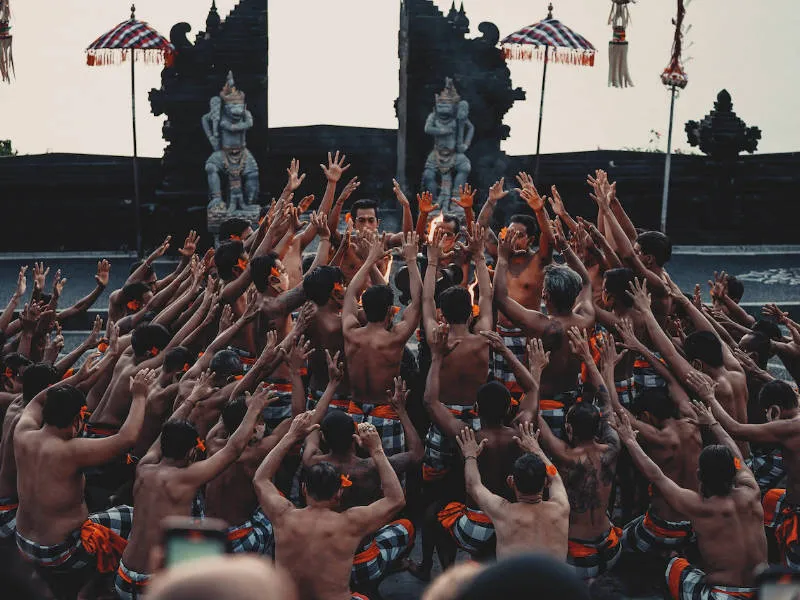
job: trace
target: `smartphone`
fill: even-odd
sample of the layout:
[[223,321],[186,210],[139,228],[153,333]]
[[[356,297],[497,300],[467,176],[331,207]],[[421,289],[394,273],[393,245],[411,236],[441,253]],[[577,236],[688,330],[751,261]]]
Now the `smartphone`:
[[231,551],[230,544],[226,532],[227,526],[225,522],[217,519],[196,519],[185,517],[169,517],[162,521],[165,566],[169,567],[200,558],[223,555]]
[[757,584],[759,588],[758,596],[759,600],[800,600],[800,572],[794,571],[782,566],[771,566],[759,574],[757,578]]

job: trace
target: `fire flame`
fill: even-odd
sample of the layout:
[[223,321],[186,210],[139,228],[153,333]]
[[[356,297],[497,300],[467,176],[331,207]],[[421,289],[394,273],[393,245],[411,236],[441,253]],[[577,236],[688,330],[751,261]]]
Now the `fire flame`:
[[475,298],[475,289],[478,284],[477,277],[472,283],[468,285],[467,289],[470,295],[471,300],[471,304],[473,308],[473,316],[477,316],[477,313],[479,313],[479,307],[476,303]]
[[443,221],[443,214],[441,213],[430,221],[428,225],[428,233],[427,238],[428,244],[433,244],[434,235],[436,230]]

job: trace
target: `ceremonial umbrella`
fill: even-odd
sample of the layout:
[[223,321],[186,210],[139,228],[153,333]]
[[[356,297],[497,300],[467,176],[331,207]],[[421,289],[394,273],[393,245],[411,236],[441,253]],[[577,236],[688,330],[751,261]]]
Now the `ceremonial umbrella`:
[[590,42],[553,17],[553,4],[549,3],[547,18],[507,36],[501,41],[506,59],[529,60],[535,59],[544,61],[539,114],[534,180],[538,179],[543,108],[548,63],[551,62],[583,66],[594,66],[596,50]]
[[142,241],[140,221],[140,209],[135,99],[135,61],[143,61],[147,64],[170,64],[174,48],[171,43],[146,23],[135,19],[135,6],[131,5],[131,18],[120,23],[112,29],[98,38],[86,49],[88,66],[118,65],[130,58],[131,74],[131,99],[133,143],[134,204],[135,210],[136,245],[137,253],[142,256]]

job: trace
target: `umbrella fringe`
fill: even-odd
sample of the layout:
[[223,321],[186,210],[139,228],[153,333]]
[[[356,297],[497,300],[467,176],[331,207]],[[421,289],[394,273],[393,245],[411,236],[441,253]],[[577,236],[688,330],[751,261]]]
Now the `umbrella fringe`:
[[[570,48],[553,47],[551,45],[548,54],[548,62],[553,62],[561,64],[566,64],[578,66],[594,66],[596,52],[593,50],[578,50]],[[506,60],[544,61],[547,46],[543,45],[534,46],[528,45],[512,45],[503,47],[503,55]]]
[[[119,49],[110,48],[106,49],[93,49],[87,50],[86,62],[88,66],[96,66],[119,65],[128,61],[131,49]],[[172,65],[173,52],[167,49],[150,48],[152,49],[136,49],[134,56],[134,61],[159,65],[165,64],[168,66]]]

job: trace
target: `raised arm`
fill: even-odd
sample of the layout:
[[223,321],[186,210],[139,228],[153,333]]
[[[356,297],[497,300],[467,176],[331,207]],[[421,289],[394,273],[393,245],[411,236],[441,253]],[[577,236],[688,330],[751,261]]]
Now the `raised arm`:
[[478,458],[486,443],[485,439],[477,443],[474,431],[467,427],[463,427],[456,439],[464,458],[464,474],[467,494],[476,501],[481,509],[491,517],[495,515],[500,515],[507,503],[505,499],[493,493],[483,485],[478,465]]
[[551,192],[552,196],[548,198],[550,206],[556,216],[563,221],[571,232],[576,232],[578,228],[578,223],[570,215],[567,211],[559,193],[555,185],[551,185]]
[[7,329],[12,320],[20,299],[25,294],[27,287],[26,272],[28,268],[27,266],[22,266],[19,271],[15,290],[8,304],[0,317],[0,331],[6,332]]
[[98,261],[97,270],[95,277],[96,285],[95,289],[86,296],[78,301],[70,307],[59,312],[56,317],[58,321],[62,322],[76,315],[86,312],[97,300],[107,287],[109,281],[110,265],[107,260]]
[[490,187],[487,198],[479,214],[477,222],[486,230],[489,230],[495,208],[498,202],[509,194],[511,190],[504,190],[504,178],[501,178]]
[[413,217],[411,212],[410,203],[400,187],[399,183],[393,179],[393,191],[399,204],[401,205],[403,217],[402,218],[402,233],[407,235],[414,230]]
[[[501,336],[494,331],[484,331],[479,334],[484,337],[492,350],[497,354],[503,355],[513,373],[517,383],[522,388],[524,395],[521,399],[518,414],[514,421],[531,421],[535,419],[539,409],[539,379],[534,376],[528,368],[519,361],[514,354],[505,344]],[[542,351],[542,360],[549,361],[549,353],[544,353],[540,340],[533,338],[528,344],[528,352]],[[539,378],[544,365],[537,365]]]
[[421,463],[424,455],[424,445],[407,411],[407,400],[409,393],[404,380],[399,376],[394,378],[394,390],[390,397],[390,404],[397,414],[401,423],[404,433],[407,451],[389,457],[389,462],[397,473],[404,473],[413,465]]
[[344,204],[360,185],[357,177],[353,177],[347,184],[337,199],[328,217],[328,225],[332,235],[332,239],[335,241],[339,238],[338,229],[341,217],[341,213]]
[[492,284],[485,257],[484,250],[486,231],[479,223],[471,223],[467,228],[463,230],[467,241],[467,250],[475,266],[475,275],[478,283],[479,299],[479,318],[474,327],[474,332],[479,333],[486,331],[494,331],[494,316],[492,308],[493,300]]
[[404,235],[402,253],[408,269],[411,301],[407,306],[400,321],[392,329],[393,334],[400,340],[407,340],[418,327],[422,310],[422,281],[417,262],[417,252],[419,240],[415,232]]
[[419,239],[426,239],[427,233],[429,215],[440,208],[438,204],[433,204],[433,198],[430,192],[425,191],[417,195],[418,214],[418,218],[415,231]]
[[555,465],[551,462],[538,443],[539,433],[530,422],[522,422],[518,424],[519,435],[514,437],[517,444],[523,452],[534,454],[540,458],[545,464],[547,478],[549,482],[549,501],[557,503],[568,512],[570,508],[569,501],[566,489]]
[[436,313],[435,298],[435,290],[439,269],[440,262],[443,254],[443,238],[441,230],[437,230],[434,234],[433,240],[427,246],[427,264],[423,283],[422,298],[422,319],[424,330],[429,344],[434,331],[438,324]]
[[435,328],[429,345],[432,355],[431,364],[428,372],[423,401],[424,405],[432,420],[442,431],[446,435],[451,438],[455,438],[463,427],[463,422],[456,418],[440,400],[440,377],[441,369],[444,359],[460,342],[449,344],[448,339],[449,328],[445,323]]
[[553,246],[553,234],[550,225],[549,218],[546,211],[544,198],[539,195],[535,187],[532,177],[526,173],[520,172],[517,176],[517,180],[522,188],[516,190],[533,211],[540,229],[539,248],[539,254],[545,262],[549,262],[552,256]]

